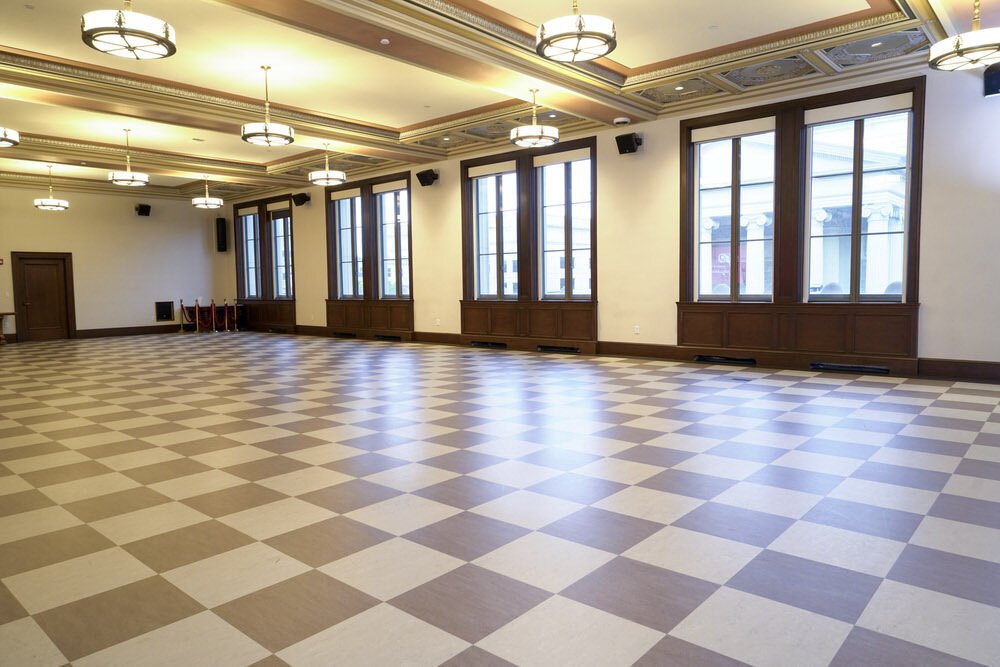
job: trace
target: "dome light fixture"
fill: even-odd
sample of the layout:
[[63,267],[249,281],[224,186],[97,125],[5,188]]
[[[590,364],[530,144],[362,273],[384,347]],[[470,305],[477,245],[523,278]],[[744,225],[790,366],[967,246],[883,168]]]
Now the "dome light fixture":
[[547,147],[559,142],[559,131],[557,127],[548,125],[540,125],[537,121],[537,110],[536,95],[539,89],[531,89],[532,99],[532,124],[519,126],[512,129],[510,133],[510,140],[512,144],[525,148]]
[[132,11],[132,0],[124,0],[124,8],[120,10],[97,10],[84,14],[81,21],[82,39],[88,46],[104,53],[116,56],[141,60],[157,59],[172,56],[176,51],[176,37],[174,29],[171,25],[157,18]]
[[933,69],[948,71],[955,71],[987,66],[1000,62],[1000,27],[980,30],[980,0],[974,0],[972,31],[949,37],[932,45],[929,52],[929,66]]
[[10,128],[0,127],[0,147],[10,147],[17,146],[20,141],[19,131]]
[[614,21],[603,17],[579,13],[578,0],[573,0],[573,14],[546,21],[539,26],[536,36],[536,51],[541,57],[560,62],[583,62],[607,55],[616,48],[616,33]]
[[321,186],[330,186],[343,184],[347,179],[347,174],[343,171],[329,169],[329,143],[323,143],[326,151],[325,158],[325,165],[323,170],[311,171],[308,175],[308,179],[311,184]]
[[129,137],[130,129],[124,129],[126,140],[126,170],[109,172],[108,177],[109,181],[116,185],[131,187],[137,187],[146,186],[149,181],[149,175],[141,172],[133,172],[131,169],[130,156]]
[[34,206],[39,209],[49,211],[63,211],[69,208],[69,202],[66,200],[54,198],[52,184],[52,164],[48,165],[49,185],[49,196],[46,198],[38,198],[34,200]]
[[272,68],[266,64],[260,67],[264,71],[265,91],[265,109],[264,122],[257,122],[244,124],[241,129],[241,138],[248,143],[266,146],[280,146],[294,143],[294,129],[284,124],[271,122],[270,115],[268,81],[268,71]]
[[208,177],[205,175],[205,195],[203,196],[191,198],[192,204],[195,208],[204,209],[217,209],[222,207],[224,203],[222,198],[210,196],[208,186]]

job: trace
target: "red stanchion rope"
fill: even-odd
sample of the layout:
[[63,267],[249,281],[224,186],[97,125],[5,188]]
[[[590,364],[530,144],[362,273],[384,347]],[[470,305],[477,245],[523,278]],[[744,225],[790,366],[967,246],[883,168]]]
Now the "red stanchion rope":
[[225,327],[227,323],[228,315],[228,308],[225,306],[222,307],[223,313],[223,322],[219,324],[216,312],[217,308],[213,307],[213,320],[216,327]]
[[[194,307],[181,307],[182,323],[194,323],[194,315],[193,317]],[[192,313],[189,316],[189,310]]]
[[207,310],[209,317],[209,322],[206,324],[202,319],[200,311],[197,313],[198,319],[200,326],[207,328],[211,327],[211,318],[212,314],[210,309],[206,307],[199,307],[199,311],[202,310]]

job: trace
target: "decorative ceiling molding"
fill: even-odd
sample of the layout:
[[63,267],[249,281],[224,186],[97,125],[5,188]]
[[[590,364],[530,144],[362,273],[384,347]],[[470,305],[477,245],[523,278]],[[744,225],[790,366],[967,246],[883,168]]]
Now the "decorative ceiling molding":
[[[172,187],[149,185],[139,188],[121,188],[102,181],[64,177],[52,176],[52,185],[56,193],[74,192],[105,195],[110,194],[127,195],[134,199],[155,198],[179,199],[183,197],[176,188]],[[44,195],[47,191],[49,184],[49,178],[46,174],[23,173],[0,171],[0,187],[13,187],[27,189],[37,189]]]

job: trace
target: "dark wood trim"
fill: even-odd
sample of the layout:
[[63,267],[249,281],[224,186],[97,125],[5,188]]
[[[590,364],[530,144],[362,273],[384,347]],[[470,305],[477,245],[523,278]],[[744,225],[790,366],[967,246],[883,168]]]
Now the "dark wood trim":
[[[251,201],[247,201],[233,204],[234,235],[237,295],[238,299],[245,302],[278,300],[294,302],[297,283],[295,276],[294,249],[294,220],[292,195],[289,193]],[[273,233],[271,217],[267,207],[272,204],[286,201],[289,220],[290,240],[292,244],[291,261],[291,279],[292,295],[288,297],[274,297],[274,275],[272,237]],[[243,276],[244,250],[243,228],[240,222],[240,210],[257,209],[257,241],[259,287],[258,296],[247,298]]]
[[74,284],[72,260],[72,253],[66,252],[27,252],[11,251],[11,269],[13,281],[13,290],[15,321],[15,342],[23,342],[25,327],[21,324],[26,322],[23,304],[23,295],[19,294],[20,286],[23,282],[23,267],[22,260],[27,259],[59,259],[63,261],[64,269],[67,315],[67,333],[69,338],[75,338],[79,335],[76,328],[75,309]]
[[500,336],[469,334],[462,334],[460,338],[461,344],[470,345],[477,343],[496,343],[504,345],[508,350],[529,351],[538,351],[538,347],[549,347],[574,348],[579,350],[583,354],[594,355],[597,351],[597,341],[569,340],[558,338],[551,338],[524,336]]
[[311,325],[295,325],[295,335],[311,336],[328,337],[332,335],[328,327]]
[[326,304],[326,313],[327,329],[333,334],[352,334],[364,337],[371,337],[376,335],[397,336],[407,341],[413,335],[413,301],[409,299],[366,299],[327,299]]
[[1000,383],[1000,362],[937,359],[933,358],[919,358],[918,363],[918,375],[922,377],[969,381],[976,381],[996,383]]
[[289,334],[295,330],[296,312],[296,303],[294,299],[238,299],[237,303],[243,306],[244,319],[240,321],[240,327],[248,330],[261,331],[275,331]]
[[413,341],[417,342],[437,344],[462,345],[462,337],[460,334],[450,333],[426,332],[416,331],[413,334]]
[[178,323],[163,325],[152,325],[91,329],[84,329],[76,331],[76,337],[83,339],[139,335],[164,334],[178,333]]

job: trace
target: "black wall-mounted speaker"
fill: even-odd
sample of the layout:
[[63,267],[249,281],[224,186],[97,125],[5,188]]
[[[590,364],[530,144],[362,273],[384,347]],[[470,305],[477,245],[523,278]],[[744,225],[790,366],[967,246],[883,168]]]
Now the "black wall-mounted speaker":
[[432,169],[429,169],[416,173],[416,177],[421,186],[431,186],[439,177],[438,172]]
[[616,141],[619,154],[629,154],[637,152],[638,148],[643,144],[643,138],[636,133],[629,133],[616,136]]
[[150,216],[151,210],[151,205],[145,204],[137,204],[135,208],[135,213],[139,216],[145,217]]
[[292,195],[292,200],[295,206],[301,206],[310,201],[312,197],[307,193],[297,193]]
[[217,251],[220,252],[227,252],[227,218],[216,218],[216,229]]
[[986,68],[984,74],[984,96],[991,96],[1000,94],[1000,63],[996,63]]

